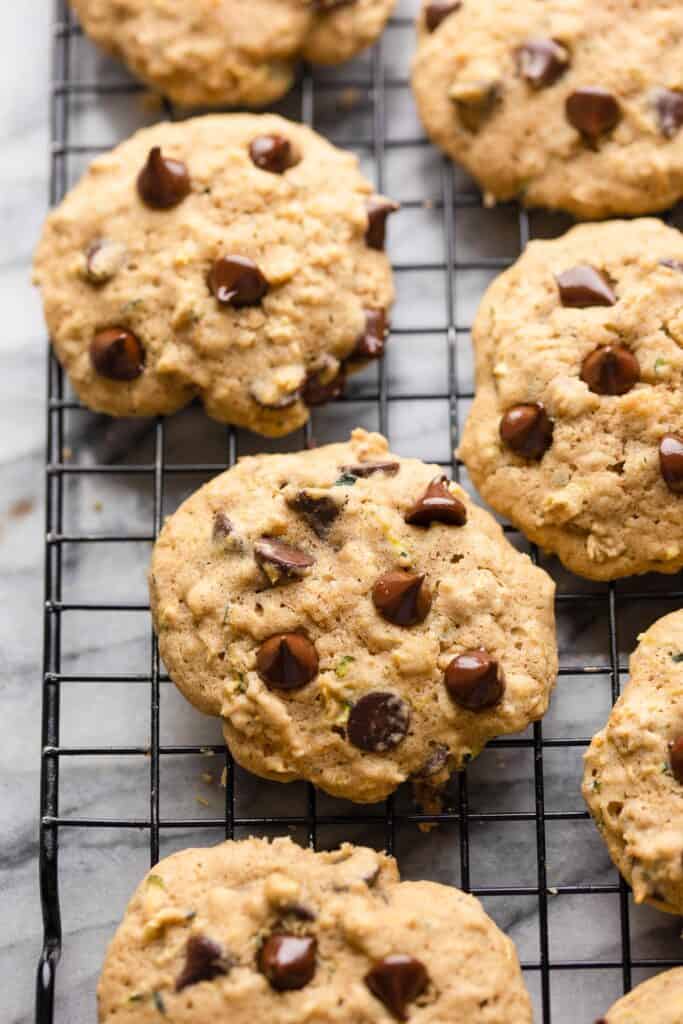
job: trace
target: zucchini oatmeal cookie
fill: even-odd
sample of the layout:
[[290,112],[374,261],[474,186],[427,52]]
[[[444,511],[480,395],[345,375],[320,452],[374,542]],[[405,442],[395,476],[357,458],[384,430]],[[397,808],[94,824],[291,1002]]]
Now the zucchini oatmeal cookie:
[[108,952],[98,988],[99,1024],[156,1024],[162,1017],[170,1024],[254,1024],[293,1024],[307,1020],[319,1024],[380,1024],[411,1020],[411,1024],[439,1024],[455,1020],[475,1024],[532,1024],[531,1008],[514,946],[486,914],[478,900],[454,888],[426,881],[400,882],[394,859],[366,848],[345,844],[335,852],[315,853],[280,837],[271,843],[260,838],[226,843],[210,849],[190,849],[174,854],[155,866],[136,890]]
[[106,50],[124,61],[135,75],[182,107],[235,105],[261,108],[282,96],[292,86],[301,60],[324,65],[344,62],[375,42],[382,32],[397,0],[191,0],[70,0],[86,33]]
[[545,713],[557,670],[552,580],[507,542],[495,521],[441,474],[438,467],[391,454],[383,437],[357,429],[349,442],[294,454],[249,457],[199,490],[167,521],[154,551],[151,570],[151,604],[162,656],[175,685],[203,712],[222,716],[226,741],[239,764],[259,775],[282,781],[306,778],[333,795],[361,802],[378,802],[409,777],[436,789],[496,735],[518,732]]
[[673,573],[683,567],[683,235],[656,219],[578,226],[552,241],[532,241],[517,263],[490,285],[474,323],[477,390],[459,451],[484,499],[543,548],[556,554],[572,572],[600,581],[650,571]]
[[199,394],[210,416],[269,436],[289,433],[309,419],[310,407],[340,395],[346,374],[383,353],[393,292],[390,264],[383,250],[387,217],[397,205],[373,192],[353,155],[335,148],[310,129],[272,115],[213,115],[143,130],[92,164],[84,178],[48,218],[35,258],[35,279],[42,289],[45,313],[55,350],[81,399],[94,410],[121,417],[174,412]]
[[630,680],[611,713],[606,727],[596,734],[585,756],[583,795],[614,862],[632,888],[636,902],[646,902],[671,913],[683,915],[683,610],[661,618],[642,635],[630,663]]
[[683,1024],[683,966],[659,974],[642,983],[612,1006],[607,1015],[595,1024],[653,1024]]
[[413,85],[422,120],[430,137],[479,181],[489,203],[517,197],[527,205],[563,208],[584,219],[651,212],[671,206],[683,195],[683,40],[681,0],[469,0],[424,0],[419,22],[419,42],[413,68]]

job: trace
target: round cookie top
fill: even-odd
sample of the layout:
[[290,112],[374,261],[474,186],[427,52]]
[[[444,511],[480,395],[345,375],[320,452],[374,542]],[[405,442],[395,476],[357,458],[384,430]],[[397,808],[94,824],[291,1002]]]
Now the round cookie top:
[[653,218],[579,226],[553,241],[533,241],[516,264],[493,283],[484,297],[473,330],[477,369],[477,392],[459,450],[476,485],[486,500],[544,548],[557,554],[569,569],[588,578],[607,579],[649,571],[676,572],[683,561],[683,235]]
[[440,1024],[444,1021],[467,1020],[469,1024],[531,1024],[531,1008],[513,945],[487,916],[477,900],[454,888],[430,882],[399,882],[394,860],[374,851],[345,844],[336,852],[318,853],[298,847],[288,839],[248,840],[177,853],[155,866],[136,891],[107,954],[98,989],[99,1024],[144,1024],[164,1018],[171,1024],[213,1024],[218,1020],[249,1024],[254,1021],[287,1024],[306,1019],[324,1024],[386,1024],[407,1019],[413,1024]]
[[643,634],[630,663],[630,681],[611,713],[606,727],[595,736],[585,756],[583,795],[615,863],[632,887],[636,902],[648,902],[662,910],[683,916],[683,611],[677,611],[659,620]]
[[683,966],[659,974],[642,983],[612,1006],[607,1015],[595,1024],[640,1024],[645,1021],[649,1024],[680,1024],[682,1019],[681,1010],[683,1003]]
[[300,59],[322,64],[337,64],[349,59],[379,38],[396,0],[211,0],[154,0],[70,0],[86,33],[105,49],[124,60],[135,74],[181,106],[264,106],[281,97],[292,85]]
[[384,798],[408,777],[440,783],[477,753],[495,735],[517,732],[545,712],[557,670],[551,579],[508,543],[492,516],[473,504],[456,484],[447,484],[438,467],[391,454],[383,437],[356,429],[350,441],[300,453],[246,458],[194,494],[167,522],[153,553],[150,598],[162,656],[173,680],[189,700],[205,712],[223,716],[226,741],[238,762],[256,774],[277,780],[308,779],[329,793],[367,803]]
[[273,115],[213,115],[143,130],[110,153],[95,160],[82,180],[49,216],[35,257],[35,278],[42,290],[46,317],[57,354],[83,402],[98,411],[124,416],[173,412],[199,394],[210,416],[269,435],[286,434],[306,422],[312,406],[340,393],[346,372],[382,353],[393,294],[390,266],[383,249],[387,216],[397,205],[373,194],[353,155],[336,149],[311,130]]
[[526,205],[564,208],[582,218],[651,212],[673,205],[683,194],[683,41],[679,0],[613,0],[608,4],[587,0],[424,0],[419,23],[419,47],[414,61],[413,84],[421,117],[431,138],[479,181],[490,201],[519,197]]

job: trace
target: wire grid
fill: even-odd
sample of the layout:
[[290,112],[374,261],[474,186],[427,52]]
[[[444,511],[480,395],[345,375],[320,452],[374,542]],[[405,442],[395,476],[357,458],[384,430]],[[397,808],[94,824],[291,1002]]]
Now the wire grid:
[[[590,739],[584,735],[544,738],[542,723],[535,724],[524,736],[499,739],[488,746],[493,749],[528,749],[533,757],[533,810],[486,812],[471,809],[468,773],[460,773],[453,785],[453,804],[442,813],[429,814],[398,806],[398,798],[390,798],[380,810],[319,813],[320,795],[308,784],[305,814],[249,816],[238,812],[236,776],[229,754],[221,744],[212,745],[208,752],[223,758],[227,769],[224,812],[220,818],[163,817],[160,808],[160,768],[166,757],[207,753],[206,745],[163,745],[160,738],[160,698],[164,675],[153,635],[149,672],[79,675],[63,671],[62,624],[68,613],[146,611],[146,603],[63,600],[64,552],[72,546],[126,542],[152,543],[161,529],[166,484],[177,473],[216,474],[235,462],[242,443],[240,432],[228,427],[223,462],[173,464],[166,459],[168,423],[161,417],[153,423],[152,460],[134,465],[70,465],[65,457],[66,416],[83,407],[70,395],[59,363],[50,355],[48,370],[45,596],[40,855],[40,883],[44,925],[44,945],[37,973],[36,1022],[44,1024],[55,1022],[56,975],[62,947],[59,883],[59,836],[62,829],[142,829],[148,833],[150,864],[160,859],[160,837],[165,830],[211,828],[231,839],[241,829],[256,832],[301,827],[310,845],[316,847],[320,826],[381,826],[386,850],[395,851],[397,827],[406,823],[452,825],[458,829],[459,886],[481,897],[532,897],[538,905],[538,956],[522,960],[526,976],[538,978],[537,992],[543,1024],[559,1019],[551,997],[554,972],[618,970],[623,991],[631,989],[633,968],[652,970],[677,965],[682,960],[632,956],[629,896],[625,882],[568,884],[549,888],[547,857],[547,823],[586,820],[585,810],[547,810],[544,781],[544,752],[553,749],[583,749]],[[515,256],[458,259],[454,232],[463,210],[476,209],[483,210],[479,193],[458,190],[449,161],[440,164],[440,195],[433,204],[442,212],[444,261],[394,264],[399,291],[402,274],[428,269],[444,275],[446,327],[395,328],[392,335],[446,336],[448,359],[447,388],[400,393],[403,400],[436,399],[448,402],[450,450],[457,446],[459,421],[473,392],[461,383],[458,360],[470,328],[459,316],[458,287],[463,272],[503,270]],[[102,686],[130,682],[149,687],[149,745],[106,746],[60,744],[60,716],[64,686],[80,681]],[[147,815],[134,817],[77,817],[60,814],[60,763],[67,759],[103,756],[149,757],[149,807]],[[124,95],[141,91],[136,83],[81,80],[73,71],[73,47],[81,32],[63,0],[56,0],[51,108],[51,202],[56,204],[68,188],[70,157],[93,156],[107,147],[72,141],[72,103],[76,97]],[[152,531],[148,534],[75,532],[64,529],[68,479],[120,472],[144,478],[152,485]],[[613,895],[618,901],[618,955],[607,959],[558,958],[550,953],[549,898],[578,894],[586,896]],[[476,885],[472,881],[470,830],[482,823],[528,822],[534,831],[534,884]],[[344,145],[373,156],[377,190],[383,191],[388,150],[427,145],[423,137],[387,138],[387,104],[393,90],[407,89],[408,79],[387,74],[380,42],[371,55],[370,78],[344,79],[343,87],[368,89],[372,100],[371,134],[342,140]],[[601,605],[607,618],[606,659],[600,665],[581,655],[559,669],[561,678],[608,676],[612,703],[618,696],[625,667],[620,664],[618,636],[619,589],[613,584],[584,592],[575,581],[558,593],[558,605],[571,611],[595,603]],[[378,367],[376,382],[363,400],[375,404],[378,430],[389,435],[391,405],[399,397],[393,394],[385,361]],[[337,86],[305,70],[300,86],[300,120],[313,126],[318,92]],[[682,601],[680,581],[667,581],[665,591],[638,586],[628,597],[642,607],[652,600]],[[530,215],[517,210],[517,250],[523,249],[531,235]],[[297,443],[313,444],[313,428],[309,423]],[[392,27],[410,28],[412,17],[394,17]],[[419,210],[424,203],[409,199],[402,208]],[[460,479],[461,467],[453,456],[451,472]],[[174,117],[172,105],[165,103],[165,115]]]

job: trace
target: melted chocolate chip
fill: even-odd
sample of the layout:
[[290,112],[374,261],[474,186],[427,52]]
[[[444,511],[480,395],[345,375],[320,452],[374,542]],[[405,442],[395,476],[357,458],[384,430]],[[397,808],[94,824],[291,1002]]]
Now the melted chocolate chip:
[[333,524],[340,514],[343,507],[327,495],[315,495],[302,489],[288,501],[289,507],[304,519],[304,520],[319,538],[325,539]]
[[215,261],[209,275],[208,281],[210,290],[220,304],[232,306],[236,308],[258,305],[269,290],[268,282],[256,264],[248,258],[235,255],[228,255]]
[[216,942],[202,935],[193,935],[188,940],[186,947],[186,957],[185,964],[175,983],[175,991],[179,992],[188,987],[203,981],[210,981],[220,976],[228,974],[231,966],[230,960],[225,957],[223,949]]
[[255,137],[250,144],[249,151],[252,162],[259,168],[272,174],[283,174],[290,168],[298,164],[301,160],[294,152],[290,140],[279,134],[268,134]]
[[258,959],[259,969],[267,978],[272,988],[281,991],[299,990],[308,985],[315,975],[317,942],[314,937],[282,933],[270,935],[262,945]]
[[555,83],[566,70],[569,65],[569,56],[565,48],[552,39],[546,38],[533,38],[526,41],[516,52],[518,73],[535,89],[547,87]]
[[365,309],[366,320],[364,332],[358,339],[355,347],[349,358],[353,360],[372,360],[381,357],[384,351],[386,339],[388,332],[388,324],[385,310],[376,309]]
[[396,625],[407,627],[415,625],[425,620],[431,608],[432,598],[430,590],[426,583],[424,574],[416,575],[401,571],[386,573],[378,578],[373,587],[372,598],[377,611],[388,621]]
[[450,751],[447,746],[440,744],[435,747],[433,751],[418,771],[414,773],[416,778],[429,778],[441,772],[443,768],[447,765],[449,759]]
[[464,503],[454,496],[449,489],[447,476],[442,475],[434,478],[428,486],[424,493],[406,514],[404,519],[407,524],[417,526],[428,526],[434,522],[463,526],[467,521],[467,511]]
[[400,204],[382,196],[373,196],[367,201],[368,223],[365,237],[366,243],[370,248],[381,251],[385,249],[386,233],[386,225],[389,215],[395,212],[400,208]]
[[256,665],[259,676],[272,688],[290,690],[301,688],[313,680],[318,672],[318,657],[315,647],[308,638],[298,633],[283,633],[271,637],[262,644],[257,654]]
[[145,356],[144,349],[138,338],[131,332],[123,328],[108,328],[99,331],[94,335],[90,347],[90,357],[92,365],[98,375],[115,381],[133,381],[144,372]]
[[232,533],[234,528],[232,522],[224,512],[219,510],[214,514],[213,531],[213,537],[214,541],[219,541],[224,539]]
[[477,711],[494,706],[501,700],[505,689],[504,676],[497,661],[483,650],[470,650],[458,655],[450,662],[445,673],[445,685],[451,697],[458,705],[471,711]]
[[661,439],[659,450],[661,474],[669,490],[676,494],[683,494],[683,436],[672,434],[668,434]]
[[541,403],[530,403],[515,406],[508,410],[500,420],[500,437],[504,444],[520,456],[537,461],[541,459],[552,443],[554,426]]
[[381,1001],[394,1017],[401,1021],[408,1020],[407,1008],[409,1004],[419,997],[429,984],[429,975],[423,963],[412,956],[400,954],[385,957],[375,965],[365,977],[366,984],[374,996]]
[[162,210],[171,208],[179,204],[190,193],[191,187],[190,178],[186,164],[177,160],[163,157],[161,147],[155,147],[150,150],[147,162],[138,177],[137,186],[140,197],[149,207]]
[[594,393],[605,395],[622,395],[631,390],[640,378],[640,367],[637,358],[625,346],[603,346],[596,349],[583,360],[581,371],[581,378]]
[[569,308],[586,308],[596,306],[613,306],[617,301],[616,296],[607,278],[601,273],[589,265],[577,265],[558,275],[556,279],[562,305]]
[[661,132],[667,138],[673,138],[683,125],[683,91],[664,89],[658,89],[655,95],[655,107]]
[[375,691],[367,694],[359,699],[350,710],[347,726],[349,740],[354,746],[369,752],[383,753],[393,749],[405,739],[410,725],[410,710],[408,705],[395,693]]
[[392,476],[397,474],[400,467],[398,462],[379,461],[375,462],[368,462],[350,465],[340,466],[340,474],[353,476],[359,478],[366,478],[380,472],[385,473]]
[[451,14],[459,10],[462,6],[462,0],[433,0],[427,6],[425,10],[425,23],[429,32],[433,32]]
[[300,576],[315,563],[315,559],[301,550],[272,537],[263,537],[254,546],[254,555],[257,563],[262,569],[272,584],[278,582],[283,578],[288,578]]
[[670,764],[673,775],[677,782],[683,785],[683,733],[675,738],[670,747]]
[[615,96],[611,93],[599,87],[583,87],[571,93],[566,100],[565,109],[568,121],[590,142],[594,142],[615,127],[621,116],[620,106]]

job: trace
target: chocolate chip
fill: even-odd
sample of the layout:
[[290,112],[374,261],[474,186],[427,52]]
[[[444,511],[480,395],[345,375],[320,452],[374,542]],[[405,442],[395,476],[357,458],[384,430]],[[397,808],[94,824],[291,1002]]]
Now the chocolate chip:
[[137,178],[137,186],[140,197],[147,205],[155,209],[168,209],[177,205],[190,193],[191,187],[190,178],[186,164],[178,160],[163,157],[161,148],[157,146],[150,150],[147,162]]
[[606,276],[589,265],[577,265],[561,273],[556,278],[562,305],[568,308],[586,308],[596,306],[613,306],[617,301],[616,296]]
[[664,89],[658,89],[655,95],[655,107],[661,132],[666,138],[672,138],[683,125],[683,91]]
[[432,0],[427,6],[425,10],[425,23],[429,32],[433,32],[451,14],[459,10],[462,6],[462,0]]
[[619,103],[613,94],[599,87],[583,87],[571,93],[566,100],[565,109],[568,121],[590,142],[595,142],[599,137],[613,129],[621,118],[621,112]]
[[101,285],[112,279],[121,268],[126,258],[126,248],[120,243],[101,238],[94,241],[86,251],[86,277],[91,284]]
[[429,778],[441,772],[448,762],[450,754],[449,748],[444,745],[440,744],[435,747],[433,751],[418,771],[414,773],[416,778]]
[[340,397],[344,392],[346,384],[346,374],[342,371],[325,384],[318,372],[309,373],[306,379],[302,390],[301,397],[307,406],[312,407],[323,405]]
[[467,511],[464,503],[454,496],[449,489],[446,475],[434,477],[423,494],[406,514],[404,518],[406,524],[418,526],[428,526],[434,522],[463,526],[467,521]]
[[254,555],[257,563],[265,573],[272,584],[278,582],[284,577],[294,577],[303,575],[315,562],[314,558],[301,550],[272,537],[262,537],[254,546]]
[[202,935],[193,935],[187,940],[185,956],[185,964],[175,983],[175,991],[179,992],[188,987],[203,981],[209,981],[229,973],[231,966],[230,960],[226,958],[223,949],[216,942]]
[[318,672],[318,657],[315,647],[308,638],[298,633],[283,633],[271,637],[262,644],[257,653],[256,665],[259,676],[272,688],[290,690],[301,688],[313,680]]
[[234,528],[232,522],[224,512],[219,510],[214,514],[213,531],[213,537],[214,541],[219,541],[224,539],[232,533]]
[[382,1002],[394,1017],[401,1021],[408,1020],[407,1009],[409,1004],[419,997],[429,984],[429,975],[423,963],[412,956],[397,954],[385,957],[372,968],[365,977],[366,984],[374,996]]
[[383,753],[393,749],[405,739],[410,723],[410,710],[406,702],[394,693],[376,691],[367,694],[359,699],[350,710],[347,726],[349,740],[354,746],[369,752]]
[[373,196],[367,201],[368,223],[365,237],[367,245],[372,249],[383,251],[385,247],[386,233],[386,225],[389,215],[395,212],[400,208],[400,204],[382,196]]
[[263,944],[259,952],[258,963],[259,969],[267,978],[272,988],[281,991],[286,991],[302,989],[313,979],[316,969],[317,940],[313,937],[282,933],[270,935]]
[[530,403],[515,406],[508,410],[500,420],[500,437],[505,445],[522,457],[539,461],[552,443],[554,426],[541,403]]
[[683,733],[675,738],[670,747],[670,763],[673,775],[677,782],[683,785]]
[[144,372],[145,355],[143,346],[137,337],[126,329],[117,327],[100,330],[94,335],[90,347],[90,359],[96,373],[111,380],[122,381],[133,381]]
[[365,309],[365,315],[366,319],[364,331],[358,339],[356,345],[349,358],[351,360],[372,360],[383,356],[388,329],[388,324],[385,310],[375,309]]
[[672,434],[668,434],[661,439],[659,450],[661,474],[669,490],[676,494],[683,494],[683,436]]
[[526,41],[516,52],[518,72],[533,88],[538,89],[554,84],[565,71],[569,65],[569,56],[565,48],[552,39],[546,38],[533,38]]
[[660,265],[679,272],[683,272],[683,261],[678,260],[674,259],[663,259],[659,261]]
[[269,287],[267,281],[256,264],[248,258],[235,255],[228,255],[215,261],[209,274],[209,288],[220,304],[232,306],[236,308],[258,305],[267,293]]
[[594,393],[605,395],[622,395],[631,390],[640,378],[640,367],[637,358],[625,346],[601,346],[596,349],[583,360],[581,371],[581,378]]
[[286,170],[298,164],[301,160],[294,152],[290,140],[279,134],[268,134],[255,137],[250,144],[249,151],[252,162],[262,170],[275,174],[284,174]]
[[398,462],[380,461],[375,462],[368,462],[350,465],[340,466],[340,474],[353,476],[359,478],[366,478],[380,472],[393,476],[397,474],[400,467]]
[[423,622],[429,613],[432,601],[430,588],[425,584],[425,574],[417,575],[399,571],[386,573],[378,578],[373,587],[372,598],[377,611],[388,621],[396,625],[408,627]]
[[324,539],[328,534],[333,524],[340,514],[342,507],[328,495],[315,495],[308,491],[301,490],[288,501],[288,506],[304,519],[304,520],[319,538]]
[[477,711],[494,706],[501,700],[505,689],[505,680],[498,662],[483,650],[470,650],[454,657],[445,671],[445,685],[452,699],[460,706],[472,711]]

